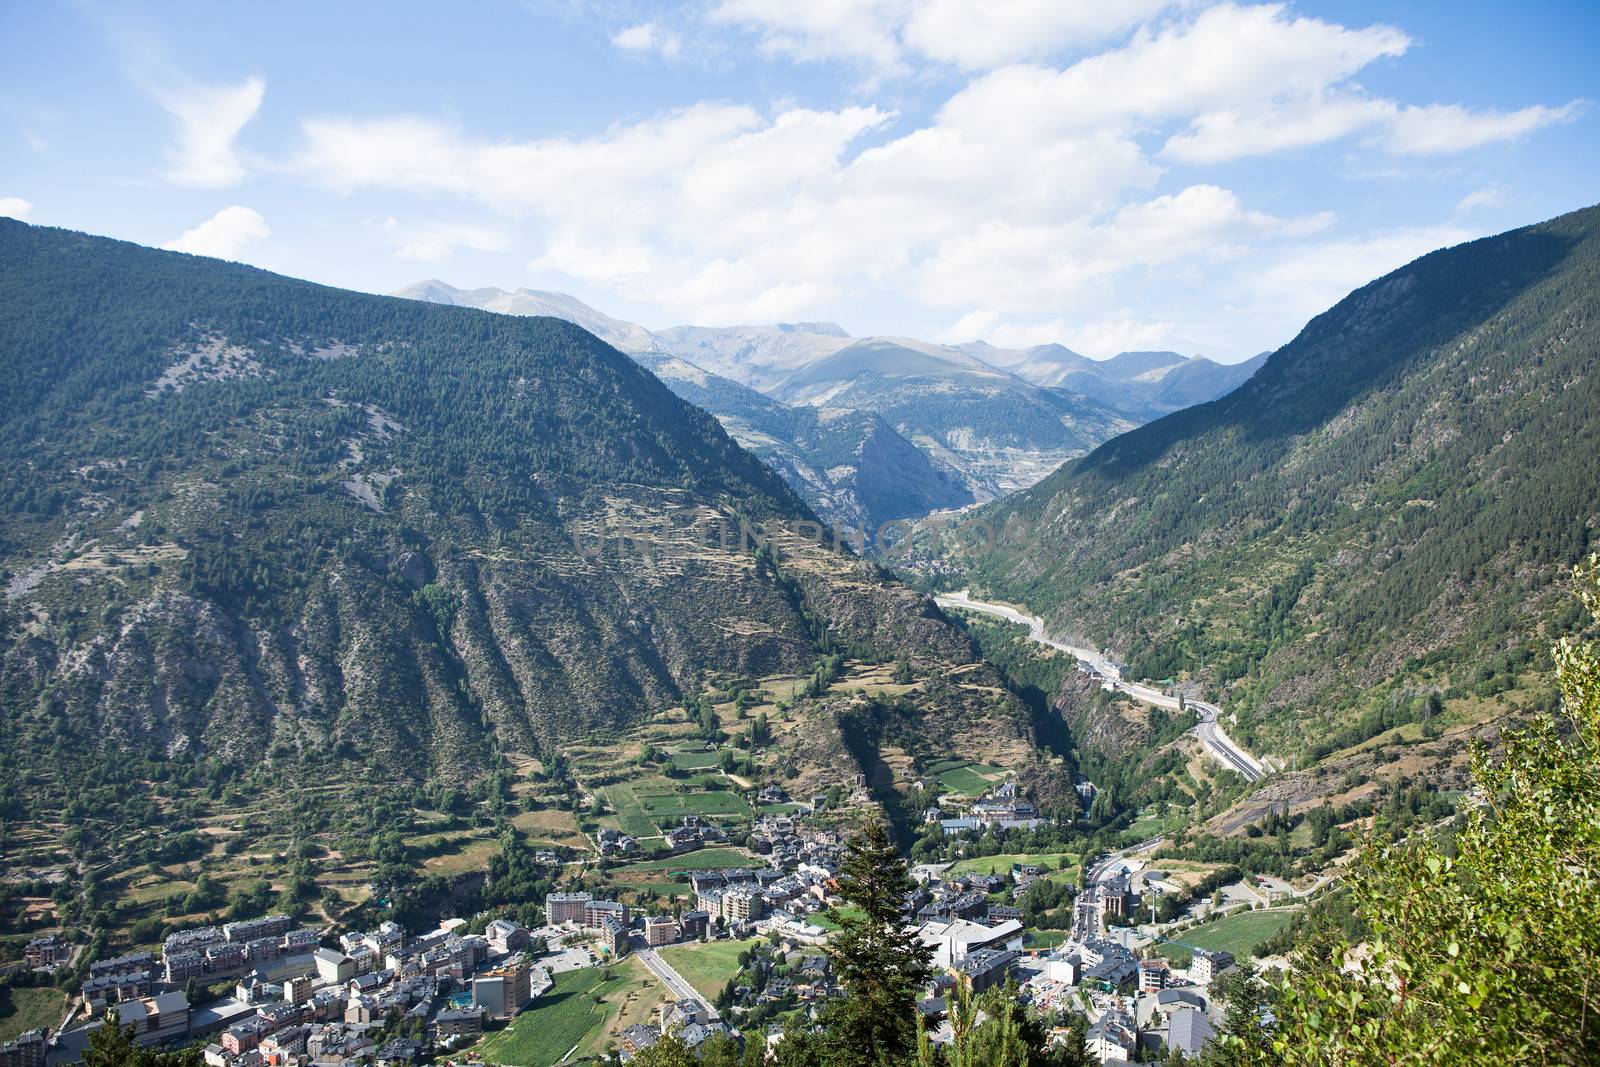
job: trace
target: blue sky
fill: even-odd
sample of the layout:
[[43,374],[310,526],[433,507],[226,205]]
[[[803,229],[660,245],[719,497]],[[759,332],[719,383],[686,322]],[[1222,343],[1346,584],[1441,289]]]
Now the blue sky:
[[1128,0],[1115,5],[1064,0],[699,0],[689,3],[321,3],[10,4],[0,42],[0,214],[222,257],[375,293],[434,276],[456,285],[555,288],[649,327],[831,318],[853,332],[1016,345],[1056,340],[1101,357],[1125,348],[1170,347],[1232,361],[1280,344],[1347,290],[1432,248],[1549,217],[1600,200],[1600,3],[1366,3],[1262,5]]

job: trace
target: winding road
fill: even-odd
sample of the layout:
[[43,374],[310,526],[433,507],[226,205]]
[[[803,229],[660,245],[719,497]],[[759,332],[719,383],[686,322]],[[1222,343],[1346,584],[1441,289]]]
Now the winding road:
[[[1093,673],[1136,700],[1169,710],[1180,709],[1180,698],[1145,684],[1122,680],[1118,669],[1102,653],[1055,640],[1046,634],[1043,619],[1007,605],[974,600],[966,589],[955,593],[938,594],[933,598],[940,607],[971,611],[997,617],[1028,628],[1030,638],[1038,643],[1069,653]],[[1249,782],[1259,781],[1267,772],[1263,765],[1229,738],[1219,723],[1223,711],[1213,704],[1197,700],[1186,700],[1181,703],[1196,712],[1200,720],[1193,731],[1207,751],[1226,767],[1239,773]]]

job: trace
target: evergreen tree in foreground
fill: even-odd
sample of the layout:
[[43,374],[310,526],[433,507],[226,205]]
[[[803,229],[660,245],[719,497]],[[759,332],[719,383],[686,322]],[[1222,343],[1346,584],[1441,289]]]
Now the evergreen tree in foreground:
[[[1478,797],[1452,842],[1421,834],[1368,857],[1352,878],[1353,895],[1372,932],[1363,945],[1321,945],[1302,953],[1277,1005],[1270,1049],[1234,1039],[1246,1062],[1298,1065],[1472,1065],[1600,1063],[1600,768],[1600,645],[1567,637],[1553,649],[1563,702],[1557,722],[1541,718],[1504,736],[1504,753],[1495,759],[1480,747],[1472,756]],[[1578,569],[1579,597],[1592,616],[1600,620],[1600,553]]]
[[931,950],[903,925],[903,903],[914,885],[882,822],[874,821],[850,841],[839,877],[839,894],[855,911],[836,914],[840,929],[828,943],[827,952],[847,995],[828,1004],[822,1020],[829,1037],[826,1062],[832,1067],[872,1067],[909,1062],[917,1052],[919,1022],[916,1007],[922,989],[928,979]]

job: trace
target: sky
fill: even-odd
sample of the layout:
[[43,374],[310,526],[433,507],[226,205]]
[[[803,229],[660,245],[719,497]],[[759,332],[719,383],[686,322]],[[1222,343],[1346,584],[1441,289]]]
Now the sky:
[[1431,250],[1600,202],[1600,3],[1377,2],[1241,4],[1154,0],[752,0],[387,3],[0,2],[0,214],[249,264],[346,288],[387,293],[414,281],[567,291],[604,312],[653,327],[827,319],[853,332],[1018,346],[1055,341],[1102,359],[1124,349],[1170,348],[1232,362],[1278,346],[1350,290]]

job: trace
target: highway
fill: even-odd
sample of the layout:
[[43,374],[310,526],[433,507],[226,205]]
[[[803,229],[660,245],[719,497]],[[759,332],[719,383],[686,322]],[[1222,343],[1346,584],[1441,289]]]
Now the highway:
[[[1122,680],[1112,662],[1097,651],[1064,643],[1048,636],[1042,619],[1006,605],[973,600],[966,589],[953,593],[938,594],[933,598],[940,607],[972,611],[997,617],[1028,627],[1030,638],[1036,642],[1071,654],[1098,676],[1109,681],[1119,690],[1143,702],[1169,710],[1179,710],[1179,698],[1145,684]],[[1263,766],[1228,737],[1219,721],[1223,711],[1216,705],[1196,700],[1187,700],[1185,706],[1194,709],[1200,720],[1193,731],[1210,754],[1225,766],[1239,773],[1249,782],[1259,781],[1267,773]]]
[[646,947],[642,938],[636,935],[631,938],[632,954],[639,958],[645,965],[667,988],[674,999],[692,999],[705,1005],[713,1021],[720,1018],[717,1009],[652,949]]

